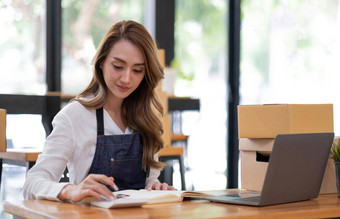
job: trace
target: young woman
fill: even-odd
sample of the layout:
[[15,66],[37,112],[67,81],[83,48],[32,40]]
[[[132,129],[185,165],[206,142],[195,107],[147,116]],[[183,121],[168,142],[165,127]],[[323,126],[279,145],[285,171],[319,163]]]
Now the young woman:
[[[147,30],[140,24],[133,21],[121,21],[110,28],[100,43],[93,61],[94,67],[94,74],[89,86],[56,115],[52,123],[54,128],[51,134],[47,137],[43,152],[39,157],[34,167],[28,172],[26,181],[24,185],[24,199],[33,199],[66,200],[76,202],[90,196],[100,199],[116,199],[110,190],[137,189],[173,190],[174,188],[158,181],[158,177],[163,164],[158,162],[157,153],[164,145],[161,136],[163,132],[162,123],[160,119],[163,109],[155,94],[155,89],[158,83],[164,76],[163,69],[160,64],[157,55],[157,46]],[[59,183],[66,165],[69,171],[69,183]]]

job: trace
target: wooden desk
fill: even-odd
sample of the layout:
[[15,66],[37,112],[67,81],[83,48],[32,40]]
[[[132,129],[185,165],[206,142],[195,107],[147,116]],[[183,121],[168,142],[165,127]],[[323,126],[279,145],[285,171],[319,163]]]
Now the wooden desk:
[[4,210],[8,213],[24,218],[61,218],[65,219],[72,218],[80,218],[84,219],[93,218],[229,218],[319,218],[340,217],[340,200],[335,193],[334,194],[321,195],[316,199],[307,201],[292,203],[263,207],[255,207],[223,204],[197,200],[198,201],[185,201],[177,203],[150,205],[134,208],[108,209],[99,208],[85,205],[79,205],[68,203],[57,202],[42,200],[30,200],[11,202],[5,202],[4,206]]

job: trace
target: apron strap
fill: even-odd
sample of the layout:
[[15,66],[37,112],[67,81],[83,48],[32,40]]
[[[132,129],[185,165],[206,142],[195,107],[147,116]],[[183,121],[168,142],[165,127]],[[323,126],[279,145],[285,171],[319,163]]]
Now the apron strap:
[[104,134],[104,125],[103,112],[103,108],[100,108],[96,110],[97,127],[97,136],[103,136]]

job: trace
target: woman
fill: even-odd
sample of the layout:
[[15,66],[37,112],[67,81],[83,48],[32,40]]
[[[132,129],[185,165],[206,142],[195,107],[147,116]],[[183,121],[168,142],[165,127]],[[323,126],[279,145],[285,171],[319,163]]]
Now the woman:
[[[164,164],[157,161],[157,153],[163,146],[163,141],[161,137],[163,130],[159,115],[162,114],[163,109],[155,94],[155,89],[158,83],[164,76],[163,69],[160,64],[157,55],[157,47],[153,39],[143,26],[133,21],[121,21],[110,28],[100,43],[93,61],[94,67],[94,74],[89,86],[56,115],[52,123],[54,128],[51,134],[47,137],[43,152],[39,157],[35,166],[28,172],[26,181],[24,185],[24,199],[39,199],[62,200],[77,202],[86,197],[94,197],[98,199],[116,199],[110,190],[135,189],[149,189],[174,190],[174,188],[158,181],[158,176]],[[58,183],[66,166],[68,167],[70,183]]]

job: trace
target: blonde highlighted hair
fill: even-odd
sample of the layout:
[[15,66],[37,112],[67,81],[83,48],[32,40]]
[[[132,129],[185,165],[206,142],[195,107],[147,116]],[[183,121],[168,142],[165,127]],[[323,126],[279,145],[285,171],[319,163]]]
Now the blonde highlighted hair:
[[90,83],[75,99],[85,106],[97,109],[103,107],[106,101],[107,93],[107,87],[104,80],[103,73],[100,67],[103,63],[115,43],[122,39],[129,41],[139,48],[143,55],[145,63],[145,75],[142,81],[136,90],[124,99],[122,106],[122,118],[127,126],[140,133],[142,138],[143,148],[142,168],[145,170],[149,167],[160,169],[164,168],[164,164],[155,160],[154,155],[163,147],[164,143],[161,137],[164,131],[162,122],[158,114],[163,115],[163,107],[155,93],[155,88],[164,76],[163,68],[160,63],[157,54],[157,45],[149,33],[143,25],[133,21],[120,21],[111,27],[104,36],[98,47],[95,55],[93,61],[94,68],[93,73],[93,77]]

